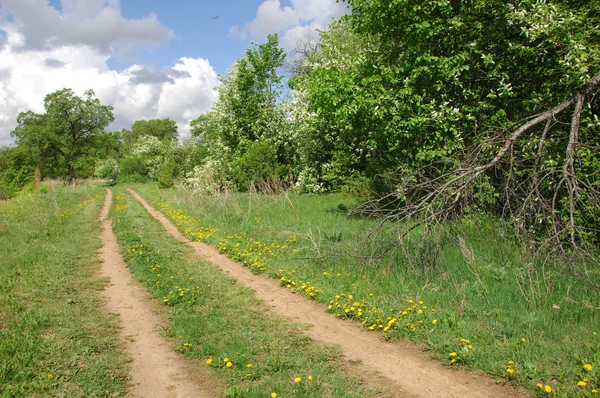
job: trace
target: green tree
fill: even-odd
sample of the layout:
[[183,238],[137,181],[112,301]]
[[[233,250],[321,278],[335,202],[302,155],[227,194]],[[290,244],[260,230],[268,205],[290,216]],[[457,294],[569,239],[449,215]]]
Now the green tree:
[[20,113],[17,118],[17,126],[11,133],[16,139],[16,145],[31,148],[37,164],[47,171],[54,170],[59,174],[63,174],[63,170],[70,181],[76,178],[76,165],[78,160],[92,149],[95,137],[104,133],[104,129],[114,120],[111,106],[102,105],[91,90],[86,91],[82,98],[75,95],[72,89],[62,89],[46,96],[44,100],[45,114],[36,114],[31,111]]
[[145,135],[157,137],[160,141],[176,141],[178,138],[178,131],[176,122],[167,118],[168,119],[162,119],[140,120],[135,121],[130,131],[130,133],[123,137],[129,144],[138,138]]
[[[263,158],[267,157],[280,166],[291,162],[285,149],[285,140],[282,140],[281,130],[285,123],[285,116],[280,107],[283,74],[278,73],[284,62],[285,54],[279,46],[277,35],[269,35],[266,44],[254,44],[247,49],[244,57],[233,64],[226,76],[221,78],[222,83],[218,88],[219,98],[210,111],[192,122],[192,136],[196,138],[200,146],[205,146],[207,155],[206,160],[212,170],[203,170],[202,175],[211,175],[214,181],[222,181],[221,176],[225,175],[241,189],[246,189],[248,185],[247,179],[264,178],[264,168],[256,175],[244,171],[244,161],[252,162],[251,170],[259,170],[253,166]],[[286,167],[269,167],[268,170],[284,170]],[[250,153],[246,155],[250,147]]]

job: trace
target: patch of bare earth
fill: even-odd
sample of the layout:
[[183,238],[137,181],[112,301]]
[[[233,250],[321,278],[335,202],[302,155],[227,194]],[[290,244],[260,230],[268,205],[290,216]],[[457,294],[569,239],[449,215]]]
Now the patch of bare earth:
[[274,314],[288,320],[312,325],[305,333],[316,341],[337,344],[346,360],[351,364],[347,369],[352,369],[355,373],[378,379],[398,397],[449,397],[472,398],[507,397],[526,397],[530,395],[508,386],[497,385],[489,376],[451,369],[429,358],[427,354],[409,341],[391,343],[381,340],[377,334],[367,332],[356,323],[343,320],[325,312],[323,305],[306,299],[279,286],[279,282],[264,275],[255,275],[249,269],[221,254],[213,247],[187,239],[168,218],[153,208],[138,194],[130,189],[129,191],[164,228],[178,240],[191,246],[198,256],[217,265],[227,274],[237,279],[238,283],[253,289],[256,295]]
[[106,310],[119,316],[122,328],[121,335],[131,360],[130,367],[131,386],[128,391],[129,397],[162,397],[167,398],[200,397],[211,397],[215,394],[209,394],[196,384],[189,380],[193,378],[186,370],[186,362],[174,352],[167,341],[159,335],[159,331],[163,323],[154,310],[147,293],[141,285],[133,279],[120,254],[116,237],[112,230],[111,220],[107,218],[112,198],[112,191],[107,189],[105,204],[100,216],[104,229],[102,237],[103,246],[99,252],[102,261],[101,274],[110,278],[110,283],[103,292]]

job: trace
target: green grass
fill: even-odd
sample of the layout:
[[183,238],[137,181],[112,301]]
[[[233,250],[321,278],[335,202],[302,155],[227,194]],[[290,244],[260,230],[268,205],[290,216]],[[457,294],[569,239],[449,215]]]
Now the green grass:
[[0,204],[0,368],[0,397],[44,397],[51,396],[78,397],[87,396],[104,397],[124,395],[127,382],[126,358],[120,345],[114,318],[99,310],[101,303],[98,292],[106,282],[95,274],[96,252],[100,246],[98,216],[105,191],[85,185],[59,188],[56,193],[23,196]]
[[[359,256],[370,254],[362,239],[373,224],[368,220],[346,217],[343,210],[356,203],[353,198],[340,194],[317,196],[237,194],[225,193],[215,196],[195,194],[175,189],[158,190],[151,185],[140,185],[135,188],[153,205],[169,216],[189,238],[209,243],[236,260],[243,262],[255,272],[263,272],[281,280],[282,285],[323,303],[328,311],[359,321],[387,339],[408,338],[428,345],[436,358],[449,365],[483,370],[502,382],[525,386],[540,395],[549,395],[535,385],[551,386],[555,396],[597,396],[594,390],[600,389],[600,294],[584,280],[569,273],[556,258],[543,264],[528,257],[500,224],[488,219],[467,219],[452,225],[451,233],[415,234],[405,242],[406,251],[399,250],[380,258]],[[389,237],[381,235],[375,241],[383,246],[394,244]],[[600,280],[599,270],[590,270],[592,279]],[[593,365],[591,371],[584,369],[585,364]],[[585,387],[576,385],[587,378]]]
[[177,350],[203,367],[211,375],[220,380],[216,388],[220,394],[230,397],[268,397],[274,392],[281,397],[361,397],[377,395],[380,391],[369,391],[359,378],[341,372],[337,363],[340,353],[335,346],[315,343],[302,332],[305,326],[286,322],[265,312],[251,290],[237,286],[232,278],[226,276],[214,265],[194,257],[190,248],[168,235],[140,204],[121,188],[117,188],[112,215],[118,240],[129,268],[134,275],[165,308],[169,321],[164,334],[173,340]]

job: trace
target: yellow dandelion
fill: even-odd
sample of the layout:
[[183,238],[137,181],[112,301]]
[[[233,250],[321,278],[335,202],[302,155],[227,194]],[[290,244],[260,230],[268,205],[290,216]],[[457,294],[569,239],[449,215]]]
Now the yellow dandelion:
[[246,364],[247,368],[251,368],[254,366],[251,364],[247,364],[247,366]]
[[435,320],[432,320],[432,324],[434,325],[437,324],[438,320],[437,322],[437,319],[433,319]]
[[524,343],[526,342],[526,338],[521,338],[521,342]]
[[229,363],[229,358],[225,357],[223,360],[223,362],[227,363],[228,361]]
[[230,368],[234,365],[230,362],[227,362],[226,365],[227,368]]
[[271,393],[271,398],[276,398],[277,396],[278,395],[274,392]]
[[508,361],[508,365],[514,365],[514,361],[510,360]]
[[580,381],[576,384],[580,387],[584,387],[588,384],[584,381]]
[[513,374],[515,371],[514,369],[510,368],[509,368],[505,371],[509,374]]
[[51,374],[49,374],[47,375],[48,379],[50,379],[54,376]]
[[308,378],[309,381],[312,381],[313,379],[312,375],[309,375]]
[[208,365],[212,364],[213,360],[214,359],[210,358],[206,360],[206,364]]
[[536,386],[537,388],[542,389],[543,389],[543,384],[539,383],[537,383]]
[[587,371],[591,371],[593,367],[592,366],[591,364],[587,363],[583,365],[583,368]]
[[553,390],[551,386],[550,385],[546,385],[544,388],[545,392],[547,393],[551,393]]
[[448,355],[452,358],[453,358],[457,357],[457,353],[456,352],[452,352]]
[[294,379],[295,383],[300,383],[301,382],[301,378],[299,377],[297,377]]

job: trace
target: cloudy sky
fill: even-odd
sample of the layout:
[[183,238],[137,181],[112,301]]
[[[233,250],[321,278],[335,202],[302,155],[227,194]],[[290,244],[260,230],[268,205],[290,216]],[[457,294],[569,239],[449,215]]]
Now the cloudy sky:
[[78,96],[91,87],[104,104],[113,105],[115,109],[115,122],[109,129],[129,128],[137,119],[170,118],[177,121],[181,137],[188,134],[190,121],[209,109],[216,98],[214,89],[219,77],[235,60],[243,56],[244,50],[251,40],[262,42],[269,33],[279,33],[283,48],[292,49],[298,39],[318,29],[324,29],[331,19],[347,12],[346,4],[331,0],[46,0],[0,0],[0,146],[14,143],[9,133],[15,126],[18,113],[29,110],[43,113],[43,99],[46,94],[67,87],[74,89]]

